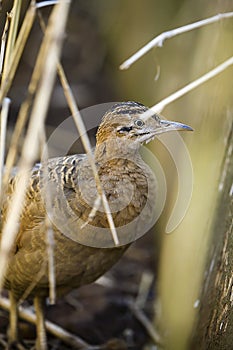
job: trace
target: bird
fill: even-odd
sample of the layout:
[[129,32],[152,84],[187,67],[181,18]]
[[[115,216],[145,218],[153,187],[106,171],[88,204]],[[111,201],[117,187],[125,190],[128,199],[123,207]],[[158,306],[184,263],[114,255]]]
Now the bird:
[[[76,154],[49,159],[45,162],[37,163],[30,171],[30,178],[27,188],[18,225],[18,231],[11,253],[4,281],[4,287],[9,290],[10,301],[11,305],[10,309],[9,342],[13,343],[19,340],[17,327],[18,319],[17,304],[25,297],[33,297],[37,320],[36,327],[37,331],[36,350],[47,350],[44,310],[45,300],[49,293],[48,258],[46,235],[47,229],[47,219],[46,194],[49,194],[52,213],[50,217],[54,237],[54,270],[56,281],[56,291],[58,296],[64,295],[73,289],[94,281],[111,268],[121,257],[135,238],[137,229],[142,230],[148,223],[153,215],[157,184],[154,174],[148,165],[142,159],[139,151],[142,145],[151,141],[159,134],[173,130],[188,131],[193,129],[189,126],[178,122],[165,120],[142,104],[132,101],[115,103],[103,116],[96,135],[96,145],[92,152],[103,191],[108,202],[114,224],[120,238],[120,245],[110,244],[111,238],[108,219],[105,212],[102,203],[93,211],[98,193],[94,174],[87,155]],[[17,172],[13,173],[7,185],[1,208],[1,219],[3,226],[11,198],[18,180]],[[151,115],[144,117],[149,110]]]

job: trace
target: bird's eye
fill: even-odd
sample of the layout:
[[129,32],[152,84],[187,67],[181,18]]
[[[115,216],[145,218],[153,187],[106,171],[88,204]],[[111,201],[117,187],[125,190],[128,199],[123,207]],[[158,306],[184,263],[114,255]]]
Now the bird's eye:
[[128,127],[124,126],[126,127],[122,127],[117,131],[120,133],[130,132],[132,129],[132,127]]
[[142,127],[145,123],[140,119],[136,119],[138,120],[135,120],[134,124],[138,127]]

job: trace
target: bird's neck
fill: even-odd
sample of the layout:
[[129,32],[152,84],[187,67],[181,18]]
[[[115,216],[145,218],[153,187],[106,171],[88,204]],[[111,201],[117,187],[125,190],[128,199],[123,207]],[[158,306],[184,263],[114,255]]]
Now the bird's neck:
[[95,154],[95,158],[97,162],[100,162],[104,160],[109,160],[113,158],[119,158],[134,159],[140,157],[139,152],[140,144],[135,142],[123,140],[120,138],[111,138],[113,139],[108,139],[96,145]]

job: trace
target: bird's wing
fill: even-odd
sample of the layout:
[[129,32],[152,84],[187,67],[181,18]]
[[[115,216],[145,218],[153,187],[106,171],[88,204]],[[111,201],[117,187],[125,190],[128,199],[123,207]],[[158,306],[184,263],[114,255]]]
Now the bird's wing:
[[[78,194],[75,182],[80,169],[80,165],[85,161],[86,155],[80,155],[53,158],[48,160],[47,164],[43,163],[37,163],[30,172],[30,177],[21,212],[18,235],[16,240],[18,245],[18,243],[25,231],[31,231],[43,224],[46,216],[46,205],[46,197],[50,200],[50,204],[52,208],[58,216],[61,210],[69,208],[69,203],[78,202],[77,198]],[[19,175],[16,168],[14,168],[11,175],[5,195],[2,202],[1,213],[1,223],[4,225],[6,218],[7,211],[9,210],[13,192],[16,188],[19,177]],[[76,215],[80,209],[77,205],[76,210]]]

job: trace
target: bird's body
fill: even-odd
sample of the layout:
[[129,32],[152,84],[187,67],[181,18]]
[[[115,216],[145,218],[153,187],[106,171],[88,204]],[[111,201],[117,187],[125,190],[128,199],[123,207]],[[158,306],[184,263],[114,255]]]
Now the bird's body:
[[[75,241],[75,232],[79,233],[88,230],[90,225],[97,231],[108,227],[107,217],[103,210],[99,210],[87,227],[81,228],[82,223],[87,221],[96,197],[95,183],[92,170],[89,165],[86,157],[77,155],[50,160],[47,165],[50,182],[48,186],[51,190],[50,194],[53,210],[53,217],[52,224],[54,236],[54,269],[56,276],[56,286],[58,294],[62,295],[72,289],[94,281],[106,271],[121,257],[128,245],[112,248],[98,248],[86,246]],[[43,165],[32,171],[30,185],[27,192],[19,226],[19,230],[9,263],[8,271],[6,277],[6,288],[14,292],[17,299],[30,295],[47,296],[49,287],[48,276],[46,209],[43,197],[43,190],[44,186],[42,177]],[[128,159],[120,158],[104,162],[104,167],[97,165],[102,186],[111,207],[121,206],[123,209],[112,213],[116,228],[127,224],[140,214],[145,204],[147,197],[147,183],[148,179],[145,174],[150,172],[146,165],[141,162],[144,166],[143,170],[135,163]],[[123,188],[123,178],[127,185],[132,184],[134,191],[134,197],[129,205],[124,206],[124,202],[128,200],[127,193],[127,188]],[[17,175],[10,184],[6,206],[8,205],[11,192],[17,183]],[[78,179],[82,182],[83,196],[79,187],[71,183]],[[68,224],[74,232],[72,239],[68,238],[70,232],[66,232]],[[84,199],[89,193],[88,204]],[[59,224],[55,224],[59,218]],[[4,208],[3,213],[8,209]],[[67,175],[65,180],[65,171]]]
[[[47,241],[48,221],[48,212],[53,231],[54,239],[54,268],[57,293],[61,295],[84,284],[91,283],[108,270],[123,255],[133,238],[123,240],[121,246],[106,248],[105,241],[105,230],[109,228],[108,220],[101,204],[92,218],[90,214],[95,204],[97,193],[94,175],[88,159],[86,155],[75,155],[65,157],[51,159],[45,164],[36,165],[31,171],[30,180],[23,205],[18,232],[9,262],[5,280],[5,287],[10,290],[15,300],[30,296],[42,298],[47,297],[49,290],[48,265],[48,245]],[[156,199],[156,184],[151,170],[143,161],[139,153],[140,145],[154,138],[158,131],[169,127],[172,123],[161,121],[158,116],[154,115],[146,120],[141,119],[140,115],[148,110],[145,106],[134,102],[127,102],[115,105],[106,113],[98,130],[96,147],[94,151],[94,157],[102,187],[108,201],[116,229],[134,237],[134,230],[141,230],[148,222],[152,216]],[[2,217],[3,225],[8,210],[11,196],[17,183],[17,175],[10,179],[2,209]],[[184,128],[183,124],[176,123],[176,127],[171,130]],[[46,345],[39,342],[38,349],[46,349]],[[103,247],[96,241],[103,239]],[[83,244],[82,242],[93,242],[90,244]],[[133,221],[135,225],[130,226]]]

